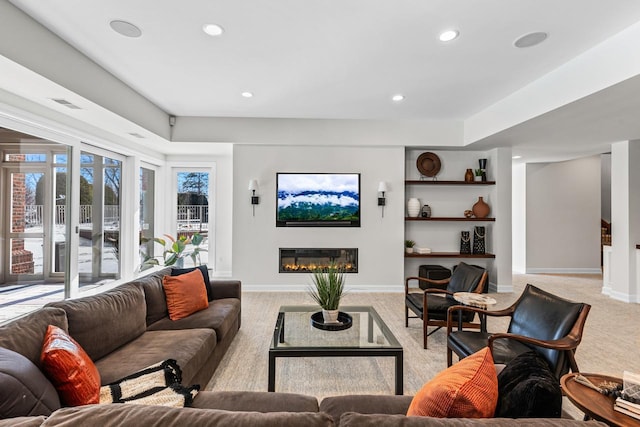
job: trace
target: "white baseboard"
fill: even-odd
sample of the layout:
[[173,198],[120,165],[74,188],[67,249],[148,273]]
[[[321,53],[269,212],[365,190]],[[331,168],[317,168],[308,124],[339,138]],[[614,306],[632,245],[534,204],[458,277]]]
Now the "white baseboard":
[[640,302],[640,298],[636,295],[632,295],[615,291],[611,290],[609,294],[610,298],[620,301],[628,303],[638,303]]
[[489,287],[489,292],[492,293],[509,293],[513,292],[513,286],[512,284],[506,285],[500,285],[499,287],[496,283],[490,282]]
[[601,268],[526,268],[526,274],[601,274],[602,272]]
[[[306,292],[308,289],[308,285],[298,284],[293,284],[289,285],[283,284],[247,284],[242,283],[242,290],[248,292]],[[391,292],[395,293],[400,292],[404,292],[404,285],[346,285],[346,291],[351,293],[368,292]]]

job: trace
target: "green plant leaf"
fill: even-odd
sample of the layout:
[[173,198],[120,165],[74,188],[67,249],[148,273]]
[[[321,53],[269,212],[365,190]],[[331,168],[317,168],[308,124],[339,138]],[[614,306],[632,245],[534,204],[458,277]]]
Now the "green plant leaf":
[[162,245],[163,247],[166,246],[166,241],[164,239],[155,237],[156,238],[153,238],[154,241]]
[[197,233],[193,233],[195,234],[193,235],[191,241],[194,246],[197,246],[201,244],[204,239],[204,238],[201,234]]

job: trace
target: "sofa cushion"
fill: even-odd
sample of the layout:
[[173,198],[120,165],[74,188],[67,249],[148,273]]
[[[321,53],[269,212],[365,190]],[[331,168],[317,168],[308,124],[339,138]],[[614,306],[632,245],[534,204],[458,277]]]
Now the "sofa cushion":
[[498,398],[498,388],[496,371],[489,348],[485,348],[467,357],[436,375],[433,379],[424,385],[414,397],[406,415],[426,416],[448,418],[485,418],[493,416]]
[[64,309],[67,315],[69,327],[68,332],[83,348],[92,360],[98,360],[118,348],[138,337],[146,330],[146,307],[143,290],[139,287],[131,284],[126,284],[96,295],[47,304]]
[[234,326],[234,323],[240,312],[240,301],[236,299],[231,298],[211,301],[208,307],[185,318],[175,321],[165,318],[149,326],[147,330],[173,330],[199,328],[208,328],[216,331],[218,341],[222,340]]
[[103,385],[110,384],[153,364],[168,359],[175,359],[182,370],[182,384],[187,385],[192,385],[191,381],[207,360],[216,345],[216,336],[215,331],[208,329],[193,329],[189,330],[161,331],[149,331],[99,360],[96,363]]
[[210,302],[213,298],[213,293],[208,272],[208,269],[206,265],[200,265],[200,266],[189,268],[175,268],[171,269],[170,276],[179,276],[183,274],[189,273],[197,269],[202,273],[207,293],[207,298]]
[[560,418],[562,409],[562,392],[557,379],[551,370],[545,357],[533,350],[518,356],[510,362],[506,366],[498,376],[498,386],[499,396],[496,411],[496,417],[521,418]]
[[191,406],[195,408],[212,409],[217,409],[231,411],[277,412],[318,412],[318,402],[315,397],[306,395],[291,393],[281,393],[246,391],[202,391],[196,395]]
[[174,321],[187,317],[192,314],[208,307],[207,293],[202,274],[197,268],[191,272],[178,276],[165,276],[163,279],[163,287],[166,295],[169,318]]
[[171,274],[171,268],[165,268],[134,280],[129,283],[138,286],[144,290],[146,306],[147,306],[146,320],[147,326],[163,318],[168,316],[168,311],[166,302],[166,298],[162,283],[163,276]]
[[50,415],[54,411],[60,408],[60,400],[54,387],[35,364],[19,353],[0,347],[0,418],[10,418],[24,416]]
[[336,425],[327,414],[306,412],[273,412],[269,413],[249,412],[235,412],[219,410],[187,408],[175,408],[156,406],[125,405],[94,405],[71,408],[63,408],[57,411],[41,425],[46,426],[70,427],[85,426],[134,426],[157,427],[205,427],[214,426],[237,427],[255,426],[266,427],[332,427]]
[[68,326],[66,313],[61,308],[46,308],[46,307],[28,314],[11,322],[4,326],[0,327],[0,346],[16,352],[24,356],[37,366],[41,368],[40,355],[44,338],[48,325],[54,325],[68,332]]
[[546,427],[550,426],[561,427],[577,427],[582,426],[597,427],[601,426],[606,427],[606,424],[594,420],[588,421],[564,419],[556,419],[552,420],[544,419],[518,419],[517,422],[512,419],[504,418],[476,419],[417,417],[408,417],[400,415],[373,414],[345,413],[339,418],[339,427],[463,427],[470,426],[511,427],[515,426],[522,427]]
[[44,371],[59,393],[62,403],[68,406],[74,406],[98,403],[100,392],[100,376],[94,364],[84,350],[71,337],[58,327],[50,325],[44,339],[41,358]]
[[354,412],[364,414],[384,413],[385,414],[406,414],[412,400],[412,396],[398,395],[342,395],[338,396],[325,397],[320,404],[320,411],[327,413],[332,416],[334,420],[339,420],[343,413]]
[[0,420],[0,427],[37,427],[42,425],[46,418],[45,416],[35,416],[33,417],[20,417],[3,420]]

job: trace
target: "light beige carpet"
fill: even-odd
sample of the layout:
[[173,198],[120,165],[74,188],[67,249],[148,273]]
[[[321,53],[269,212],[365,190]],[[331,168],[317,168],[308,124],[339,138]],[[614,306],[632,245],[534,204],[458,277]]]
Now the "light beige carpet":
[[[520,295],[526,283],[531,283],[562,297],[591,304],[592,308],[587,321],[583,340],[576,355],[581,372],[595,372],[618,376],[625,370],[640,372],[640,305],[619,302],[601,294],[602,277],[598,275],[514,275],[514,293],[490,295],[498,300],[495,309],[507,307]],[[310,298],[305,292],[244,292],[242,304],[242,327],[206,389],[211,390],[236,390],[267,391],[268,352],[279,305],[313,304]],[[287,358],[277,359],[276,391],[312,394],[320,399],[326,396],[344,394],[394,394],[394,367],[393,358]],[[422,349],[421,322],[411,318],[409,328],[404,328],[404,296],[400,293],[350,293],[343,300],[343,305],[373,305],[404,348],[404,393],[412,396],[427,381],[446,367],[445,329],[438,331],[429,337],[429,349]],[[506,330],[506,322],[489,319],[488,331]],[[569,407],[568,411],[573,417],[582,415]]]

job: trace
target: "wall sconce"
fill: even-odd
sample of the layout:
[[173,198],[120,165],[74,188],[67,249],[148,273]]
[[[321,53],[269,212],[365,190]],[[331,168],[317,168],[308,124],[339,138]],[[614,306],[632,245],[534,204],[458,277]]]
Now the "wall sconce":
[[378,192],[381,193],[381,197],[378,197],[378,206],[382,206],[382,217],[384,217],[384,207],[386,204],[385,192],[389,191],[388,190],[387,183],[383,181],[382,180],[379,184],[378,188]]
[[253,179],[249,181],[248,190],[253,192],[252,193],[251,198],[251,202],[253,214],[254,217],[255,215],[255,205],[259,204],[259,196],[256,196],[256,190],[258,190],[258,184],[257,180]]

